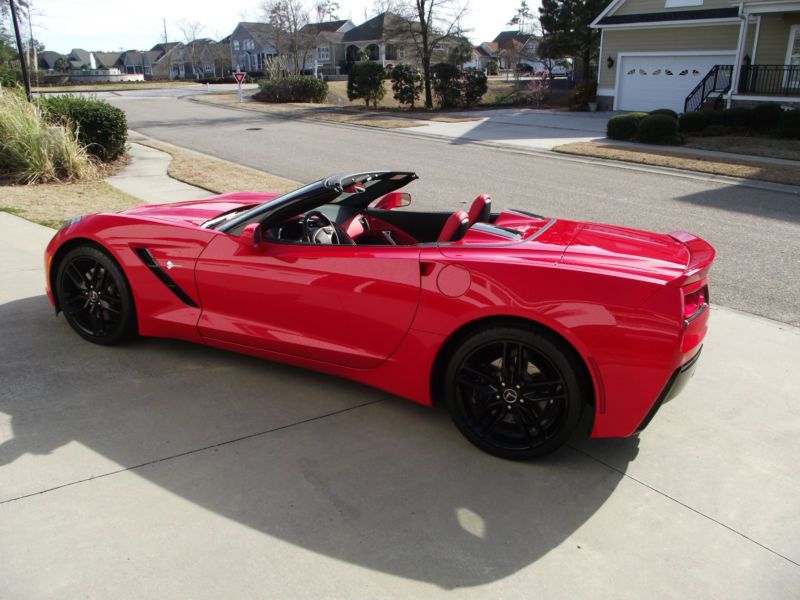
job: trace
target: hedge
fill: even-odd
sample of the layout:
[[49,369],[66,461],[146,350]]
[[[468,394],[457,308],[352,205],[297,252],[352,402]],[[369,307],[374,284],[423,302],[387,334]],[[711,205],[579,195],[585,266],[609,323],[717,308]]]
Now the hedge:
[[699,112],[690,112],[681,114],[679,118],[679,127],[680,131],[691,133],[698,133],[704,130],[708,124],[707,113],[701,111]]
[[679,117],[675,111],[670,109],[663,108],[661,109],[657,109],[649,112],[650,115],[666,115],[671,117],[677,121]]
[[328,92],[328,86],[325,81],[309,76],[290,76],[274,80],[267,80],[260,82],[260,90],[254,97],[258,101],[283,103],[290,102],[306,102],[321,103],[325,102]]
[[636,116],[629,114],[612,116],[607,123],[607,137],[617,140],[629,140],[635,137],[638,131],[639,120]]
[[73,127],[77,132],[79,142],[86,147],[87,151],[104,162],[112,161],[124,153],[127,140],[127,124],[125,114],[121,109],[114,107],[102,100],[72,96],[49,96],[40,100],[40,105],[49,121]]
[[779,127],[783,111],[780,105],[775,103],[766,103],[755,106],[752,110],[750,120],[753,128],[760,129],[771,129]]
[[668,115],[660,114],[649,115],[640,121],[637,137],[638,140],[645,143],[652,143],[671,144],[680,143],[680,137],[678,134],[678,126],[677,121]]

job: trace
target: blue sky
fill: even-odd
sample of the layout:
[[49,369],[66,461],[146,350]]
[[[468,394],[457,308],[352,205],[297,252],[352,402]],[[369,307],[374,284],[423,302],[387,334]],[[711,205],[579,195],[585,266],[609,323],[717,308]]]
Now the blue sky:
[[[164,18],[170,40],[178,40],[180,33],[176,24],[181,18],[204,24],[203,36],[219,38],[229,34],[240,19],[258,20],[260,2],[251,0],[227,0],[223,2],[204,2],[196,0],[138,0],[134,2],[115,0],[31,0],[34,11],[33,20],[35,37],[44,43],[47,49],[64,52],[76,46],[91,50],[146,49],[161,41]],[[500,31],[507,28],[506,24],[519,4],[519,0],[471,0],[466,24],[472,30],[468,35],[473,42],[490,41]],[[374,0],[340,0],[340,18],[350,18],[357,24],[363,22],[365,7],[369,13],[374,14]],[[539,1],[533,0],[529,5],[537,7]]]

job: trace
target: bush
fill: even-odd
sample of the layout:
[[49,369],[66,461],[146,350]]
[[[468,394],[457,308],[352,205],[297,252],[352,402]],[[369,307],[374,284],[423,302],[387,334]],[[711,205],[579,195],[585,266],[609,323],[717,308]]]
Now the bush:
[[677,122],[678,118],[678,114],[674,111],[670,109],[657,109],[649,112],[650,115],[666,115],[674,118]]
[[328,87],[326,82],[313,77],[301,76],[289,76],[284,78],[260,81],[260,90],[254,97],[258,101],[283,103],[288,102],[305,102],[324,103],[327,97]]
[[400,64],[393,67],[391,71],[391,76],[392,88],[395,100],[401,104],[406,104],[413,108],[422,91],[422,78],[419,72],[415,67],[405,64]]
[[721,126],[725,124],[724,123],[723,112],[720,110],[712,110],[708,111],[702,111],[706,118],[706,122],[708,126],[715,125]]
[[777,132],[778,132],[779,137],[788,138],[800,138],[800,109],[793,109],[782,112]]
[[700,132],[707,126],[707,117],[705,112],[689,112],[687,113],[682,113],[679,118],[679,128],[681,132],[696,133]]
[[752,116],[752,109],[743,107],[725,109],[723,112],[723,124],[728,127],[749,128],[751,124]]
[[629,140],[634,138],[638,132],[640,119],[634,114],[612,116],[607,123],[607,136],[612,139],[617,140]]
[[439,63],[431,67],[431,81],[433,89],[439,103],[442,108],[453,108],[459,105],[462,93],[459,68],[454,65],[446,63]]
[[678,133],[678,126],[677,121],[670,116],[661,114],[649,115],[640,121],[637,137],[638,140],[645,143],[652,143],[673,144],[681,142]]
[[73,127],[81,144],[86,147],[87,151],[104,162],[112,161],[124,153],[127,139],[127,124],[125,114],[122,110],[100,100],[73,96],[50,96],[39,101],[47,117],[51,122],[69,127]]
[[385,89],[383,83],[385,72],[381,64],[374,62],[364,61],[353,64],[348,75],[347,86],[347,93],[348,97],[351,101],[357,99],[364,99],[367,106],[372,101],[375,108],[385,94]]
[[17,83],[17,73],[13,70],[4,65],[0,65],[0,84],[3,88],[7,88],[14,87]]
[[597,81],[592,80],[589,80],[577,85],[570,94],[568,101],[568,108],[572,111],[587,111],[589,102],[596,102]]
[[775,103],[764,103],[756,106],[752,109],[751,116],[751,126],[756,129],[771,129],[779,127],[783,111],[780,105]]
[[467,71],[462,74],[461,79],[463,102],[466,107],[472,107],[479,103],[484,94],[488,91],[488,81],[486,75],[479,71]]
[[497,75],[499,70],[499,67],[497,62],[493,60],[487,64],[487,71],[489,75]]
[[22,92],[4,90],[0,100],[0,178],[19,183],[36,183],[52,181],[74,181],[94,174],[96,168],[85,148],[80,144],[74,131],[65,124],[50,122],[37,104],[27,102]]

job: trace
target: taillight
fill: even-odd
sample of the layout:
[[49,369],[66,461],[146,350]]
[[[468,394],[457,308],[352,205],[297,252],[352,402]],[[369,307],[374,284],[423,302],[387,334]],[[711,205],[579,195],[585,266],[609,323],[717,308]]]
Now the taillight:
[[705,311],[709,304],[708,288],[707,284],[700,287],[695,285],[684,287],[684,307],[683,316],[684,320],[687,325],[694,319]]

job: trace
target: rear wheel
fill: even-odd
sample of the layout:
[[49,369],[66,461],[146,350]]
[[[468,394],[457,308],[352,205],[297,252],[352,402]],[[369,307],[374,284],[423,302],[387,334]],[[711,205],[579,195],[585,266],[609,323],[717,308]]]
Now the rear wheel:
[[70,251],[59,264],[56,280],[59,305],[71,327],[84,338],[94,343],[108,345],[124,342],[134,336],[136,331],[136,322],[134,302],[127,280],[116,262],[105,252],[93,246],[80,246]]
[[469,337],[452,356],[445,374],[446,398],[452,419],[461,432],[475,445],[488,453],[508,459],[523,460],[546,455],[564,444],[577,425],[585,398],[584,388],[572,351],[559,339],[530,330],[510,327],[491,327],[479,331]]

